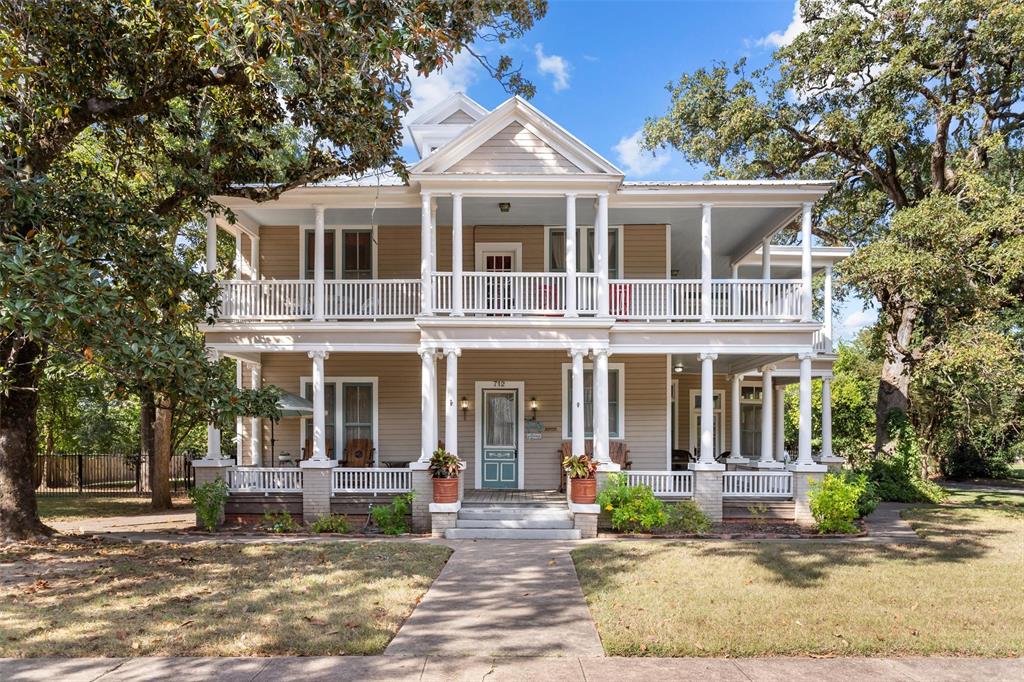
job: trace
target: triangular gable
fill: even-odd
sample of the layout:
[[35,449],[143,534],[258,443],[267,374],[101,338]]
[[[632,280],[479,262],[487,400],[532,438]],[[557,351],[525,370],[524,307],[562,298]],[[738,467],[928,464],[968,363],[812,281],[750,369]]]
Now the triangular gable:
[[411,173],[497,174],[597,174],[621,176],[623,172],[520,97],[513,97],[479,120],[435,152],[412,167]]

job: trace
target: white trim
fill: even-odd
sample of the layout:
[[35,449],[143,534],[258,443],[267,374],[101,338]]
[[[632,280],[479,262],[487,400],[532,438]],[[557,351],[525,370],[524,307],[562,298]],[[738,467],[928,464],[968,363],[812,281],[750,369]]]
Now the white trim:
[[[701,394],[701,390],[697,388],[689,390],[688,412],[689,416],[689,450],[695,454],[698,449],[696,445],[700,444],[700,435],[697,431],[697,416],[700,411],[700,407],[695,405],[695,398]],[[711,392],[718,398],[720,407],[712,412],[719,412],[718,427],[718,441],[720,448],[724,448],[725,440],[725,430],[726,412],[725,408],[726,392],[722,389],[715,389]],[[715,453],[715,458],[722,453]]]
[[[366,224],[360,225],[338,224],[334,223],[330,224],[325,223],[324,228],[325,232],[334,230],[335,236],[334,253],[335,257],[334,280],[342,279],[344,249],[344,231],[369,231],[371,235],[371,278],[376,279],[378,275],[378,226]],[[314,225],[302,224],[299,228],[299,270],[297,280],[312,280],[305,277],[306,247],[306,232],[315,230]]]
[[513,272],[522,272],[522,242],[476,242],[474,247],[475,259],[475,270],[478,272],[485,272],[484,268],[485,256],[488,251],[500,251],[504,252],[509,251],[513,252]]
[[[344,453],[344,447],[338,448],[343,428],[343,396],[342,385],[346,383],[355,383],[372,384],[373,390],[372,402],[373,414],[372,433],[374,453],[374,467],[379,466],[381,453],[379,443],[379,402],[378,377],[357,377],[325,376],[324,383],[332,383],[336,384],[335,403],[335,432],[334,455],[333,459],[340,462]],[[305,443],[307,424],[310,418],[300,416],[300,440],[298,450],[300,457]],[[312,382],[312,377],[302,376],[299,383],[300,396],[305,396],[305,387]]]
[[[608,363],[609,372],[618,371],[618,413],[617,417],[618,431],[616,435],[609,434],[609,440],[624,440],[626,436],[625,415],[625,363]],[[562,440],[570,440],[569,430],[570,406],[566,400],[568,390],[567,375],[571,372],[572,363],[561,363],[561,378],[560,382],[561,390],[561,432]],[[588,370],[593,371],[593,362],[585,362],[583,367],[584,373]]]
[[[672,449],[681,449],[680,444],[679,414],[680,400],[680,383],[679,379],[671,379],[672,389],[669,390],[674,390],[675,398],[675,409],[672,416],[674,424],[675,442],[670,444]],[[669,359],[671,373],[671,358],[670,361]],[[670,402],[672,397],[670,392]],[[671,466],[671,458],[669,463]]]
[[526,448],[525,425],[525,381],[476,381],[474,391],[475,408],[473,417],[475,437],[474,441],[474,484],[476,489],[482,489],[482,426],[483,412],[481,408],[482,402],[482,394],[484,389],[513,389],[519,391],[517,400],[518,410],[518,469],[517,474],[519,491],[525,488],[525,452]]

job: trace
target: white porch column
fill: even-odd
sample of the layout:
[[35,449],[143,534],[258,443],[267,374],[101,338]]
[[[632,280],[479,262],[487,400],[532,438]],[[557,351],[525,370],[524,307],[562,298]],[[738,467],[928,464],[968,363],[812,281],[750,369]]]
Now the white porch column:
[[565,317],[578,317],[577,287],[576,236],[577,231],[576,218],[576,193],[568,193],[565,195],[566,203],[565,212],[566,216],[565,221],[565,274],[566,278],[565,291]]
[[598,316],[608,317],[610,308],[609,299],[610,295],[608,278],[609,274],[608,206],[608,195],[605,191],[597,194],[597,209],[595,229],[596,244]]
[[763,281],[761,301],[763,311],[768,311],[770,308],[770,299],[769,288],[767,283],[771,278],[771,270],[770,237],[766,237],[762,242],[762,267],[761,278]]
[[729,463],[744,464],[749,460],[742,454],[741,439],[741,423],[740,419],[741,411],[741,392],[742,388],[741,384],[743,375],[739,374],[733,374],[732,379],[730,413],[729,417],[731,420],[730,456],[726,459]]
[[779,385],[774,386],[774,418],[775,422],[774,433],[774,453],[775,459],[779,462],[784,462],[785,446],[785,427],[786,415],[785,386]]
[[823,462],[833,459],[832,444],[832,426],[831,403],[831,377],[822,377],[822,413],[821,420],[822,440],[821,459]]
[[[235,424],[236,435],[235,438],[235,463],[239,466],[244,464],[242,455],[243,433],[244,426],[242,417],[236,417]],[[236,388],[241,391],[244,388],[243,375],[243,364],[242,360],[236,359],[235,367],[236,373]]]
[[[220,459],[222,454],[221,451],[221,432],[217,425],[216,421],[211,421],[207,423],[207,452],[206,459]],[[211,363],[217,363],[219,359],[219,351],[207,347],[206,351],[208,359]]]
[[430,268],[432,273],[438,271],[437,264],[437,214],[438,208],[436,198],[432,198],[431,203],[431,257]]
[[584,402],[584,368],[583,359],[586,351],[573,349],[570,353],[572,363],[571,426],[571,446],[573,455],[581,455],[585,453],[585,425]]
[[313,406],[312,425],[313,429],[312,450],[312,455],[311,459],[320,462],[328,460],[327,453],[325,407],[325,388],[324,361],[330,356],[325,350],[308,351],[308,357],[313,360],[312,378],[313,400]]
[[458,362],[461,352],[459,348],[446,348],[445,353],[446,358],[445,415],[445,447],[448,452],[458,454]]
[[711,306],[712,299],[711,295],[712,279],[711,224],[711,214],[712,204],[705,202],[702,206],[701,235],[701,322],[709,322],[713,321]]
[[825,267],[823,300],[823,334],[827,340],[826,351],[831,353],[834,347],[832,342],[833,334],[833,314],[832,309],[833,303],[832,299],[833,293],[833,266],[830,264]]
[[714,399],[713,376],[713,363],[717,358],[717,354],[711,353],[700,353],[701,365],[701,392],[700,413],[701,423],[699,464],[715,464],[715,459],[713,431],[714,433]]
[[462,193],[454,192],[452,196],[452,262],[451,271],[452,275],[451,290],[451,304],[453,316],[463,316],[463,235],[462,212]]
[[[254,466],[261,466],[262,462],[262,419],[259,417],[251,417],[251,423],[250,444],[251,454],[250,463]],[[253,363],[250,368],[250,387],[253,389],[258,389],[262,387],[261,371],[261,364]]]
[[802,206],[802,214],[801,233],[802,237],[801,266],[801,277],[802,281],[801,294],[803,312],[802,321],[808,322],[812,320],[812,272],[811,249],[812,202],[804,202]]
[[798,457],[796,463],[797,467],[803,468],[816,466],[812,458],[811,446],[812,434],[811,375],[811,354],[800,354],[799,412],[799,440]]
[[206,256],[205,271],[210,274],[215,273],[217,268],[217,257],[216,253],[217,233],[216,216],[212,213],[208,213],[206,223]]
[[243,262],[242,253],[242,237],[241,230],[235,234],[235,254],[233,266],[234,266],[234,279],[240,280],[243,279],[242,272],[242,266]]
[[594,458],[602,470],[615,470],[618,466],[613,466],[610,459],[609,448],[608,375],[608,360],[609,352],[607,348],[596,348],[592,351],[594,356],[593,375],[593,452]]
[[259,237],[250,237],[250,272],[252,280],[259,280],[259,275],[260,241]]
[[773,387],[773,378],[774,366],[768,365],[761,368],[762,380],[761,440],[761,452],[759,460],[756,465],[759,469],[779,468],[781,465],[776,462],[774,456],[773,425],[774,398]]
[[437,446],[437,436],[435,430],[437,408],[436,407],[436,376],[435,351],[431,348],[424,348],[420,350],[421,362],[421,451],[419,461],[424,463],[429,461],[433,452]]
[[324,266],[325,262],[324,245],[324,208],[319,205],[314,205],[315,220],[314,271],[314,321],[323,321],[325,317],[325,293]]
[[431,268],[432,256],[432,244],[433,240],[432,233],[431,196],[429,192],[423,192],[421,196],[421,257],[420,267],[421,281],[420,304],[422,315],[432,315],[432,272]]

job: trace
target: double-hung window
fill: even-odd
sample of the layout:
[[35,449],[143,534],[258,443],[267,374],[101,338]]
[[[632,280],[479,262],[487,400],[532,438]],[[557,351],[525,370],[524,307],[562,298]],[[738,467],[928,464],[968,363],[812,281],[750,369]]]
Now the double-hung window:
[[[621,438],[623,430],[624,407],[622,403],[622,372],[621,367],[610,367],[608,371],[608,398],[609,438]],[[594,415],[593,392],[593,370],[589,368],[584,368],[584,416],[585,438],[591,438],[593,434],[593,419]],[[572,375],[571,366],[566,365],[563,371],[564,400],[563,404],[565,408],[563,415],[566,437],[571,438],[572,434]]]
[[[324,232],[324,276],[326,280],[340,279],[353,280],[373,279],[373,231],[369,228],[346,228],[342,229],[326,228]],[[302,268],[304,279],[314,279],[316,247],[315,231],[312,227],[303,230]]]
[[[582,272],[594,272],[596,261],[595,253],[596,245],[596,235],[593,227],[582,227],[577,230],[576,254],[577,258],[577,271]],[[548,229],[548,245],[547,264],[549,272],[566,272],[565,258],[566,254],[566,231],[564,227],[556,227]],[[609,279],[618,279],[620,275],[619,268],[620,228],[609,228]],[[585,239],[587,250],[586,260],[581,259],[580,244]]]
[[[336,233],[334,229],[324,229],[324,278],[328,280],[336,279]],[[305,243],[303,267],[305,279],[314,279],[316,247],[315,229],[305,229],[304,234]]]

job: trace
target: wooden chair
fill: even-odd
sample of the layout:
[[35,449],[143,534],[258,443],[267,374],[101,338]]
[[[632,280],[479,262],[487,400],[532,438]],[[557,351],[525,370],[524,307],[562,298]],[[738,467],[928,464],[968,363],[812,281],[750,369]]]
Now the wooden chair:
[[[302,460],[309,460],[312,456],[312,438],[307,438],[303,447],[301,457]],[[334,455],[334,448],[332,444],[327,444],[327,459],[333,459]]]
[[618,464],[622,470],[630,470],[632,462],[629,458],[630,451],[627,444],[623,441],[609,441],[609,456],[612,462]]
[[[627,444],[623,441],[609,441],[609,456],[611,461],[619,465],[622,470],[627,470],[631,468],[632,463],[629,457],[629,449]],[[558,466],[560,473],[560,478],[559,491],[564,493],[566,484],[566,476],[562,466],[562,461],[572,454],[572,450],[571,441],[563,441],[557,453],[558,457]],[[585,454],[589,456],[593,456],[593,441],[589,439],[585,441]]]
[[343,466],[347,467],[364,468],[373,466],[373,457],[374,449],[371,439],[363,438],[353,438],[346,445],[345,453],[343,461]]

